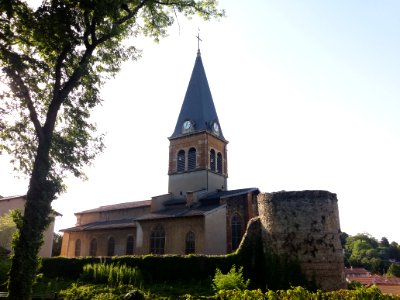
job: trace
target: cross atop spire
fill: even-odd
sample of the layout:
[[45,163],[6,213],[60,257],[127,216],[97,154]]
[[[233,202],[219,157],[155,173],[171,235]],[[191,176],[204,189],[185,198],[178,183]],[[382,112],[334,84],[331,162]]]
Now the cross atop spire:
[[198,35],[196,37],[198,40],[198,55],[200,52],[200,41],[202,41],[202,39],[201,39],[199,34],[200,30],[199,28],[198,31]]

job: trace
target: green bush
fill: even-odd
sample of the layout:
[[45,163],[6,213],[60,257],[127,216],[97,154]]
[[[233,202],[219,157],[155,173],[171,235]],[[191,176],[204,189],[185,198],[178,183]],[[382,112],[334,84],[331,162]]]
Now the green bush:
[[39,272],[44,274],[45,277],[50,278],[62,278],[71,279],[75,280],[79,278],[83,271],[84,265],[92,263],[100,263],[103,261],[99,258],[90,257],[78,258],[52,257],[54,258],[43,258]]
[[266,298],[264,293],[259,289],[255,290],[243,290],[245,291],[237,290],[221,290],[217,292],[213,298],[222,300],[226,299],[227,300],[244,300],[242,299],[249,300],[256,300],[269,299],[267,298]]
[[11,265],[11,261],[7,258],[3,258],[5,259],[0,259],[0,291],[6,291],[7,287],[8,273]]
[[242,290],[246,289],[249,285],[250,284],[250,280],[245,281],[243,277],[243,267],[241,267],[236,270],[236,266],[234,265],[233,265],[230,270],[227,274],[223,274],[220,269],[216,269],[215,277],[214,275],[212,286],[215,291],[224,290]]
[[[251,285],[250,287],[255,289],[267,287],[274,290],[291,288],[290,285],[310,287],[304,279],[299,266],[285,257],[280,257],[276,255],[265,255],[262,250],[262,247],[253,247],[241,247],[237,252],[232,254],[215,256],[201,255],[168,255],[158,256],[154,255],[134,256],[118,256],[110,258],[96,258],[92,257],[72,258],[59,257],[49,258],[44,258],[39,272],[44,274],[46,278],[61,278],[75,280],[79,279],[83,271],[84,265],[98,263],[121,265],[140,268],[145,282],[151,284],[162,284],[166,283],[172,285],[176,282],[180,282],[184,284],[194,281],[201,282],[211,281],[215,274],[217,267],[223,274],[228,273],[232,265],[243,266],[243,277],[250,279]],[[207,283],[207,286],[211,288],[211,284]]]
[[81,285],[73,284],[69,289],[63,290],[60,293],[61,298],[65,300],[105,300],[140,299],[145,299],[143,293],[137,290],[135,290],[133,286],[127,285],[123,285],[116,287],[110,287],[103,285]]
[[119,265],[100,263],[95,264],[88,264],[83,267],[83,272],[81,278],[82,280],[87,281],[98,284],[106,283],[110,286],[114,286],[114,287],[125,284],[130,284],[136,286],[141,286],[143,282],[142,276],[140,270],[136,268],[129,267],[125,265]]
[[206,299],[231,300],[240,300],[244,299],[249,300],[303,300],[310,299],[329,300],[333,299],[342,300],[369,299],[380,300],[378,299],[387,300],[399,300],[400,296],[388,294],[384,294],[375,286],[370,287],[368,288],[362,287],[355,290],[342,290],[327,292],[323,292],[319,290],[312,292],[302,287],[296,286],[298,287],[293,287],[287,290],[268,291],[264,294],[261,290],[246,290],[242,291],[238,290],[224,290],[218,291],[214,296]]

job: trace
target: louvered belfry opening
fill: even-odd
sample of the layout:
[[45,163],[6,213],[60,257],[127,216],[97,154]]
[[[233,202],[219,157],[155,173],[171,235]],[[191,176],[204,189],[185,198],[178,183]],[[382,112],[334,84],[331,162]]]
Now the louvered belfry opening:
[[211,171],[215,171],[216,166],[215,159],[215,151],[216,150],[212,149],[210,151],[210,169]]
[[195,170],[196,168],[196,156],[197,154],[196,149],[192,147],[192,148],[189,149],[188,156],[188,170]]
[[185,171],[185,152],[184,150],[180,150],[178,153],[177,158],[177,170],[178,172],[182,172]]

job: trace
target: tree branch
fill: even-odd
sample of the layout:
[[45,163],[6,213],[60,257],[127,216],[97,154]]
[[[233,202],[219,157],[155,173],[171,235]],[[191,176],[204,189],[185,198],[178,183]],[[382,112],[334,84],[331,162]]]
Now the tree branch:
[[[97,39],[96,34],[96,24],[94,18],[91,23],[89,20],[89,14],[85,15],[85,24],[90,26],[84,31],[84,41],[86,50],[74,71],[57,94],[53,94],[53,98],[49,106],[49,107],[44,128],[46,132],[52,132],[54,127],[58,111],[62,103],[75,86],[77,85],[92,55],[92,54],[96,47],[105,42],[114,36],[116,27],[126,22],[135,16],[148,0],[143,0],[132,10],[120,7],[129,13],[115,22],[109,33],[105,34],[101,38]],[[90,34],[92,38],[92,43],[89,43],[88,38]]]
[[[182,3],[169,1],[164,2],[162,1],[153,1],[154,3],[162,5],[182,5]],[[191,3],[188,3],[187,6],[195,6],[195,1],[191,1]]]
[[57,61],[55,67],[55,80],[53,92],[53,98],[55,93],[58,93],[61,85],[61,71],[63,64],[64,61],[68,53],[71,49],[71,45],[69,44],[67,45],[66,45],[57,59]]
[[3,70],[13,82],[13,83],[18,91],[14,91],[17,97],[21,99],[25,102],[26,106],[28,109],[30,114],[30,118],[34,126],[37,135],[39,139],[43,138],[43,134],[42,129],[36,110],[34,106],[30,95],[29,90],[24,83],[23,79],[16,73],[12,67],[4,67]]
[[135,8],[134,10],[130,10],[128,7],[122,6],[121,8],[127,12],[129,13],[126,16],[122,17],[113,23],[113,25],[109,33],[105,34],[97,40],[96,46],[108,40],[114,36],[115,34],[115,30],[114,30],[117,26],[121,25],[135,16],[139,11],[148,1],[149,0],[142,0]]

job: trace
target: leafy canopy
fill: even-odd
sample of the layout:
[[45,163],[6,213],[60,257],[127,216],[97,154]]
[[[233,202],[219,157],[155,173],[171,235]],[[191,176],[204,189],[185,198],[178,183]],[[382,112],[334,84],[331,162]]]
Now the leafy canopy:
[[141,35],[150,36],[157,41],[166,35],[168,26],[171,26],[178,15],[190,16],[196,14],[206,19],[224,16],[224,12],[217,9],[216,0],[166,0],[162,1],[148,0],[46,0],[37,8],[32,8],[23,0],[2,0],[0,5],[0,152],[5,151],[12,155],[15,169],[27,174],[31,174],[38,147],[42,143],[51,143],[48,179],[56,184],[55,193],[62,191],[62,180],[68,171],[78,177],[84,177],[82,167],[86,164],[90,164],[95,156],[104,149],[102,135],[96,133],[96,125],[89,120],[91,109],[103,101],[98,94],[106,79],[115,75],[121,67],[121,63],[129,59],[137,59],[141,53],[133,44],[135,38]]

